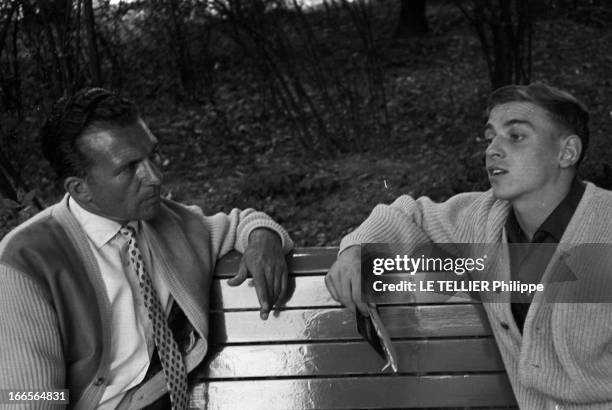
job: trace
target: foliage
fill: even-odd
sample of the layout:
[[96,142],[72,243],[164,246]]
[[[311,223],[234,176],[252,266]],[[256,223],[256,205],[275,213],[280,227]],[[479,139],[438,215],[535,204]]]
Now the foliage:
[[8,232],[9,228],[14,224],[20,223],[25,221],[37,213],[40,209],[39,205],[35,203],[35,198],[36,192],[33,190],[26,193],[22,191],[18,191],[16,200],[0,197],[0,237],[3,237]]
[[282,196],[291,198],[298,205],[311,202],[313,198],[319,197],[322,195],[328,195],[339,188],[339,184],[334,175],[328,171],[321,169],[313,170],[308,167],[288,163],[283,164],[257,171],[245,176],[239,184],[240,192],[255,199],[264,199]]

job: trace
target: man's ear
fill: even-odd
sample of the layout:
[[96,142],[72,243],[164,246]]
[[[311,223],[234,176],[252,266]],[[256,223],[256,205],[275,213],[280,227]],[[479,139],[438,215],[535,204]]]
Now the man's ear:
[[561,168],[567,168],[572,166],[576,164],[580,157],[582,150],[582,144],[580,139],[576,134],[572,134],[563,138],[562,142],[562,147],[560,155],[560,164]]
[[72,197],[81,203],[88,203],[91,199],[91,195],[88,184],[85,178],[78,177],[74,176],[69,176],[64,181],[64,188],[70,195]]

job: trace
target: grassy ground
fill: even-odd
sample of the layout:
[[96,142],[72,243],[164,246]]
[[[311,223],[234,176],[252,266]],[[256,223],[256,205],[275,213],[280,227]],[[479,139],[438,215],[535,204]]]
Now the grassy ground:
[[[487,188],[487,178],[483,170],[482,113],[490,89],[485,67],[477,38],[454,6],[434,3],[428,9],[431,33],[422,39],[394,40],[392,22],[397,14],[396,4],[378,3],[374,25],[377,47],[381,53],[392,129],[391,138],[372,141],[372,148],[366,152],[347,154],[330,159],[305,156],[274,117],[266,117],[259,108],[261,102],[250,85],[251,74],[239,65],[224,66],[218,75],[223,81],[219,93],[233,137],[217,132],[220,119],[210,107],[163,97],[140,102],[147,120],[164,144],[168,162],[165,171],[167,192],[173,199],[202,206],[206,213],[226,211],[234,207],[252,207],[266,211],[284,225],[299,245],[336,245],[342,236],[356,227],[377,203],[389,202],[401,194],[427,195],[440,201],[458,192]],[[558,14],[542,17],[535,26],[533,80],[543,81],[571,91],[588,105],[592,114],[592,153],[583,166],[584,177],[612,189],[612,179],[608,163],[612,153],[612,29],[593,21],[592,16]],[[49,179],[44,169],[33,172],[32,179],[49,202],[59,194],[49,188]],[[16,223],[14,219],[5,218],[1,234]],[[335,53],[341,53],[343,45],[339,42]]]

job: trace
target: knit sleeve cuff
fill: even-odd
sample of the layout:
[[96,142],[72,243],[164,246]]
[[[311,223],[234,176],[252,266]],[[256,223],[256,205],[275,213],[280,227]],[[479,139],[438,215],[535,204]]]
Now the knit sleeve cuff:
[[238,239],[236,242],[236,250],[242,253],[245,251],[248,246],[250,234],[255,230],[261,228],[268,229],[276,233],[279,237],[283,251],[286,254],[292,250],[294,246],[294,244],[286,230],[264,213],[262,212],[252,212],[238,227]]

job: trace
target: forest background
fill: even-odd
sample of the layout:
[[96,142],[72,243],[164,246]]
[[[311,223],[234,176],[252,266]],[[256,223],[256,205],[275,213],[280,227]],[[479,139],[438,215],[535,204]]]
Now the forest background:
[[165,197],[201,206],[207,215],[245,206],[264,210],[285,226],[299,246],[336,245],[342,236],[356,227],[377,203],[389,202],[403,193],[443,200],[459,192],[488,189],[482,142],[483,112],[489,91],[504,84],[542,81],[573,92],[591,111],[591,146],[580,171],[583,178],[612,189],[612,4],[604,0],[354,0],[139,0],[128,2],[81,0],[6,0],[0,6],[0,236],[62,196],[62,190],[41,154],[38,130],[53,101],[84,86],[95,85],[115,89],[136,101],[146,122],[162,142]]

